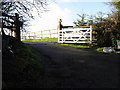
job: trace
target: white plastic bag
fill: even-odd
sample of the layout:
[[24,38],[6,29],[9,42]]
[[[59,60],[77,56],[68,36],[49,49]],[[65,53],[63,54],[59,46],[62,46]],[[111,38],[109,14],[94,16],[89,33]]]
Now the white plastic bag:
[[111,47],[104,47],[103,50],[103,52],[110,53],[115,52],[115,49]]

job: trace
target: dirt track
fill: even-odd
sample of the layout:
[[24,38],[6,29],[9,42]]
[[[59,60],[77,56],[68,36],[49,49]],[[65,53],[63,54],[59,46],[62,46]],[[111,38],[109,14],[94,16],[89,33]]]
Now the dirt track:
[[26,43],[33,47],[41,53],[43,57],[45,70],[45,74],[42,80],[39,80],[42,85],[42,86],[38,84],[38,89],[39,87],[42,88],[119,88],[120,80],[119,66],[120,62],[119,60],[120,56],[119,55],[109,54],[103,54],[90,52],[77,49],[70,47],[58,45],[56,43],[52,43],[34,42],[24,42]]

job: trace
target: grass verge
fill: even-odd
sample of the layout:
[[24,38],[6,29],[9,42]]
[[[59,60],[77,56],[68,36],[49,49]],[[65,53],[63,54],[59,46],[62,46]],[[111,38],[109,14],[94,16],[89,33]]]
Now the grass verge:
[[63,45],[73,47],[79,49],[89,51],[96,52],[100,52],[98,51],[97,50],[98,47],[96,46],[93,47],[92,45],[92,48],[90,44],[60,44]]
[[9,53],[8,52],[4,53],[3,54],[2,66],[3,80],[2,79],[3,83],[3,89],[5,88],[9,89],[7,88],[32,88],[36,87],[36,81],[40,78],[41,78],[43,73],[42,58],[38,52],[37,52],[31,47],[21,42],[13,40],[11,43],[12,45],[12,51],[15,53],[12,55]]
[[[92,46],[89,44],[59,44],[62,45],[73,47],[79,49],[87,50],[88,51],[97,52],[102,53],[109,54],[111,53],[107,53],[103,52],[103,48],[101,48],[97,46]],[[32,39],[24,40],[22,41],[26,41],[39,42],[57,42],[58,39],[56,38],[44,38],[42,39]],[[112,54],[113,54],[113,53],[112,52]]]
[[88,44],[89,45],[85,44],[62,44],[60,45],[65,45],[77,48],[78,49],[80,49],[90,51],[97,53],[110,54],[117,54],[117,52],[103,52],[103,47],[99,48],[101,47],[96,46],[92,46],[92,47]]
[[[82,49],[90,51],[95,51],[99,52],[99,50],[97,50],[97,47],[92,47],[88,44],[59,44],[62,45],[73,47],[78,49]],[[44,38],[40,39],[34,39],[22,40],[25,41],[38,42],[57,42],[58,40],[58,38]]]

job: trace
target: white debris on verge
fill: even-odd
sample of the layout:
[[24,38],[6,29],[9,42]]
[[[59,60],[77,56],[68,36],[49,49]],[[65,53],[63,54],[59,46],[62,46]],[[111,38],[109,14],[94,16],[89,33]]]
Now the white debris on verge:
[[103,50],[103,52],[110,53],[115,52],[115,49],[111,47],[104,47]]

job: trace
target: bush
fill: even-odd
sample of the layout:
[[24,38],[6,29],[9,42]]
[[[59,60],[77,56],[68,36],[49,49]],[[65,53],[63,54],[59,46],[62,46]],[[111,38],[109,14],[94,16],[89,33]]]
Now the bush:
[[114,12],[116,13],[112,13],[114,14],[103,20],[103,21],[96,24],[94,24],[96,32],[97,32],[97,45],[101,47],[102,46],[106,46],[107,47],[111,46],[116,47],[116,40],[119,40],[120,38],[120,30],[119,25],[120,23],[118,17],[119,17],[118,13]]

